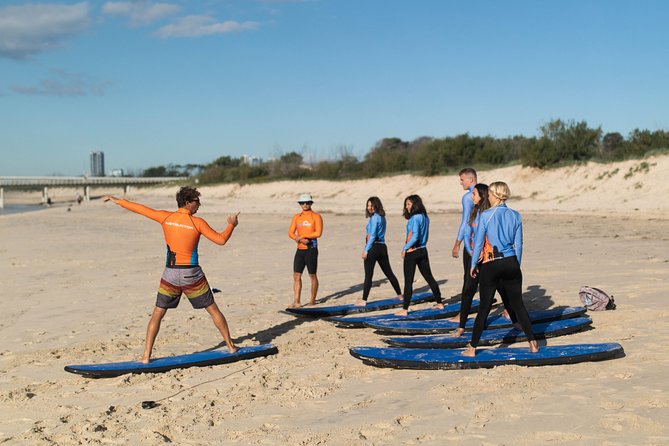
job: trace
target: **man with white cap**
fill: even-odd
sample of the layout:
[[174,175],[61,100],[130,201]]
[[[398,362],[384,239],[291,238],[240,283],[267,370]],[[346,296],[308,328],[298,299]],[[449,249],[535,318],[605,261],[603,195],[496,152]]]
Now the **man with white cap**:
[[291,307],[295,308],[301,306],[300,302],[302,286],[302,274],[306,265],[311,281],[311,289],[309,306],[315,304],[319,284],[317,276],[317,266],[318,256],[317,239],[322,235],[323,223],[321,215],[310,209],[313,203],[312,195],[308,193],[304,193],[299,196],[298,203],[301,207],[302,211],[294,216],[288,231],[288,236],[297,243],[297,248],[294,259],[293,272],[294,270],[294,301]]

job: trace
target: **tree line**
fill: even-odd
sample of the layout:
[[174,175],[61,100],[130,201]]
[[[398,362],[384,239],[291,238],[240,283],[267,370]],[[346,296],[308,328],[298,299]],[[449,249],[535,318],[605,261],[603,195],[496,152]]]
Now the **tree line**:
[[428,176],[452,172],[466,166],[473,166],[480,169],[518,163],[526,166],[547,169],[575,163],[590,161],[615,161],[642,157],[651,153],[669,151],[669,132],[661,130],[654,131],[635,129],[626,136],[616,132],[603,134],[601,127],[591,129],[585,121],[565,121],[559,119],[548,122],[540,128],[540,135],[533,137],[517,136],[502,138],[464,134],[442,138],[421,137],[412,141],[404,141],[398,138],[383,138],[360,160],[348,149],[340,148],[335,158],[307,164],[300,153],[292,151],[272,160],[253,165],[243,162],[242,158],[223,156],[206,165],[177,166],[173,165],[153,167],[145,170],[143,176],[188,176],[196,178],[200,184],[227,182],[254,182],[284,179],[347,179],[366,178],[409,172]]

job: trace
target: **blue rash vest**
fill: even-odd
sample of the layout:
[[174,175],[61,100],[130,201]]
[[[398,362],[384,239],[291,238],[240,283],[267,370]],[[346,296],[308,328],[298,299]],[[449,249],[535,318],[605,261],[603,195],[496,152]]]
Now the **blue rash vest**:
[[474,206],[471,196],[475,185],[472,185],[463,196],[461,201],[462,203],[462,216],[461,223],[458,230],[457,239],[459,241],[463,241],[465,249],[470,255],[473,252],[469,242],[469,237],[472,231],[472,229],[469,223],[469,219]]
[[516,255],[519,264],[521,264],[523,239],[522,234],[522,220],[520,214],[516,211],[509,208],[504,203],[489,209],[481,213],[475,233],[474,240],[474,247],[472,255],[471,268],[475,268],[485,244],[489,246],[489,251],[487,248],[482,261],[485,262]]
[[429,218],[424,214],[415,214],[407,221],[406,232],[406,243],[403,250],[407,252],[426,247],[429,234]]
[[376,212],[370,217],[366,227],[366,240],[365,252],[369,252],[369,251],[374,243],[381,243],[385,244],[386,221],[385,217],[380,216]]

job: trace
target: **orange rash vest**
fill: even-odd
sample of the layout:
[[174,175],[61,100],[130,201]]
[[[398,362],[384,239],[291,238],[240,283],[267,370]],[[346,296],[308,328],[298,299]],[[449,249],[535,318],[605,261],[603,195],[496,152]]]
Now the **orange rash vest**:
[[322,236],[323,222],[322,217],[316,212],[310,210],[308,211],[304,211],[295,215],[288,230],[288,234],[291,239],[296,240],[299,238],[306,238],[310,240],[308,245],[301,243],[298,244],[298,249],[303,250],[317,247],[317,243],[316,239]]
[[198,254],[197,249],[201,234],[216,244],[223,245],[228,241],[234,229],[233,224],[228,224],[225,230],[220,233],[211,228],[205,220],[194,216],[186,209],[180,208],[176,211],[155,210],[140,204],[125,200],[119,200],[117,204],[124,208],[149,218],[161,224],[167,245],[167,266],[198,266]]

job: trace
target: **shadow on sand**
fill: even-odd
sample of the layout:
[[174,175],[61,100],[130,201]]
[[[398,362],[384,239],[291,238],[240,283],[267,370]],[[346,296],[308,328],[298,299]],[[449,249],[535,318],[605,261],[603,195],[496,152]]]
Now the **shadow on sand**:
[[[250,340],[263,344],[272,342],[273,340],[295,328],[305,323],[316,321],[321,318],[294,317],[295,318],[260,331],[241,336],[235,339],[234,342],[239,344],[245,341]],[[363,284],[357,284],[317,300],[317,303],[322,303],[339,298],[362,291]],[[415,289],[413,293],[422,293],[430,290],[428,285]],[[218,345],[202,351],[210,351],[226,346],[225,342],[220,342]],[[387,281],[387,279],[381,279],[373,282],[373,287],[377,287]],[[436,281],[440,286],[447,282],[447,279]]]

